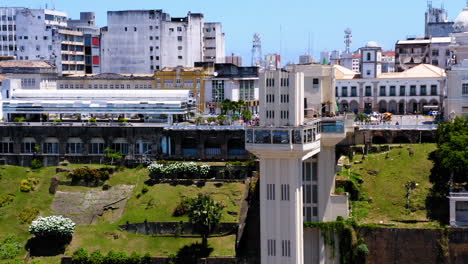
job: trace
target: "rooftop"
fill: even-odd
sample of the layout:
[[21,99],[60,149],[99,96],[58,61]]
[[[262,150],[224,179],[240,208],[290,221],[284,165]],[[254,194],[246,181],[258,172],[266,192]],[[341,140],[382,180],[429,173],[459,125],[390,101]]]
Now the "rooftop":
[[[421,64],[402,72],[383,73],[375,79],[395,79],[418,78],[440,78],[446,76],[445,70],[439,67],[433,65],[427,64]],[[339,65],[335,65],[336,73],[336,80],[344,80],[361,79],[361,75],[345,67]]]
[[154,79],[154,74],[125,74],[107,73],[104,73],[100,74],[82,74],[70,75],[63,77],[58,78],[62,80],[84,79],[95,80],[124,79]]
[[431,38],[421,38],[402,40],[397,41],[397,45],[407,45],[424,44],[428,44],[447,43],[451,43],[452,39],[451,37],[435,37]]
[[55,66],[50,63],[46,61],[25,61],[11,60],[7,60],[5,61],[0,61],[0,68],[55,68]]

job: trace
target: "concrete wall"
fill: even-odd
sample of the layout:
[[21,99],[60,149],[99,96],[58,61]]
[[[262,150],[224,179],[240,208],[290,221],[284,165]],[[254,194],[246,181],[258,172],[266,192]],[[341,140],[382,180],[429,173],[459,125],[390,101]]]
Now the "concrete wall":
[[[88,126],[84,127],[46,126],[12,126],[2,126],[0,130],[0,141],[14,142],[14,153],[0,154],[0,160],[4,160],[8,164],[28,166],[33,158],[43,159],[45,166],[52,166],[65,159],[72,162],[89,163],[99,163],[104,161],[104,155],[89,155],[89,143],[98,140],[108,146],[113,142],[124,141],[128,143],[129,154],[125,157],[130,160],[161,159],[194,160],[202,159],[213,160],[248,160],[248,154],[244,150],[244,130],[232,131],[168,131],[160,127],[94,127]],[[20,153],[21,143],[26,139],[33,139],[41,149],[36,155]],[[83,150],[81,154],[66,154],[66,146],[68,141],[78,139],[83,143]],[[48,141],[52,139],[59,143],[59,154],[44,154],[42,149],[44,141]],[[152,150],[151,154],[140,155],[135,152],[136,145],[141,142],[150,142]],[[163,151],[163,138],[170,142],[166,152]]]
[[368,260],[369,264],[419,263],[434,264],[444,263],[459,264],[466,263],[468,256],[468,229],[448,229],[448,253],[451,255],[447,258],[443,257],[445,252],[441,249],[443,234],[443,230],[437,229],[404,229],[374,228],[370,229],[362,228],[361,231],[364,237],[370,253]]

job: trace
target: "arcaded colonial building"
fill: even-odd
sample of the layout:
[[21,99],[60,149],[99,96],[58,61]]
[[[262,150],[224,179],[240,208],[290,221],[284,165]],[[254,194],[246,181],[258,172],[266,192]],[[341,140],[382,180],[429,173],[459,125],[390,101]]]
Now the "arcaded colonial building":
[[342,66],[336,66],[336,97],[338,98],[339,108],[340,112],[353,112],[357,113],[368,112],[391,112],[397,114],[424,113],[433,110],[441,110],[446,86],[446,75],[445,70],[436,66],[427,64],[421,64],[412,68],[402,72],[382,73],[382,49],[374,42],[369,42],[366,47],[361,49],[361,75],[355,72]]

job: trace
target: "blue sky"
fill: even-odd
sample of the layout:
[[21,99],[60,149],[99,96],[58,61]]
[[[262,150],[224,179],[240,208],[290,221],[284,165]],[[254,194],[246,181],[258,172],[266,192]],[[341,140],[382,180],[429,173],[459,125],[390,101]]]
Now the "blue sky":
[[[344,49],[344,29],[348,27],[353,30],[353,40],[352,49],[355,50],[371,40],[378,42],[385,49],[393,49],[396,41],[410,35],[424,35],[424,15],[427,5],[427,0],[287,0],[239,0],[235,1],[221,0],[182,0],[168,1],[134,0],[80,0],[76,1],[66,0],[55,0],[56,9],[67,12],[70,18],[78,18],[80,11],[95,11],[99,26],[106,26],[106,12],[110,10],[145,9],[162,9],[174,17],[186,15],[188,11],[204,13],[206,22],[223,22],[223,29],[226,34],[226,54],[234,53],[243,56],[245,66],[250,64],[252,36],[256,31],[262,35],[263,54],[281,52],[284,64],[289,61],[297,62],[298,56],[308,51],[309,34],[311,37],[311,46],[314,56],[318,59],[320,51],[325,50]],[[0,0],[0,6],[21,6],[33,8],[44,8],[46,3],[51,7],[51,0]],[[444,3],[452,20],[458,15],[466,4],[465,0],[433,0],[433,6],[439,6]]]

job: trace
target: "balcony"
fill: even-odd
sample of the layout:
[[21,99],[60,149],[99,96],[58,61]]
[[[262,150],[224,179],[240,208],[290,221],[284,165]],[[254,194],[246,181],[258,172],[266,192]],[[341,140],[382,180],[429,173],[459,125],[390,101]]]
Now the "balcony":
[[311,151],[317,153],[320,148],[320,142],[321,136],[319,128],[319,121],[317,120],[312,123],[298,127],[252,127],[246,128],[246,149],[254,154],[271,151],[275,152],[279,151],[296,152],[302,153]]

